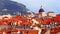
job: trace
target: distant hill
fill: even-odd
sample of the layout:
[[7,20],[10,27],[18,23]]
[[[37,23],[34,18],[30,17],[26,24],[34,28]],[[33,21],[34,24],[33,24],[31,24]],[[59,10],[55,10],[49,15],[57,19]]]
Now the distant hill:
[[26,11],[28,11],[25,5],[24,5],[20,3],[15,2],[10,0],[0,0],[0,15],[11,14],[11,15],[24,14],[28,14],[31,13]]

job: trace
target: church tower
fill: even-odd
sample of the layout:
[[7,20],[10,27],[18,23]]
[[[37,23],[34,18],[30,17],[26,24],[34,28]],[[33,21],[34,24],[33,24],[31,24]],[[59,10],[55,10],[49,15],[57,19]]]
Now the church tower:
[[47,15],[44,10],[41,4],[41,7],[39,11],[40,17],[43,17],[47,16]]

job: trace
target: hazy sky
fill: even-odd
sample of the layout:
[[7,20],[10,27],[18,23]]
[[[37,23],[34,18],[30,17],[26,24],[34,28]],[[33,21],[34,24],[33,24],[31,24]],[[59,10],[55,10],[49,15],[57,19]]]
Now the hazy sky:
[[41,5],[43,5],[43,7],[45,11],[46,12],[50,11],[54,11],[56,13],[60,13],[60,0],[12,0],[18,2],[18,3],[22,3],[22,4],[26,5],[27,8],[36,13],[37,12],[39,11]]

